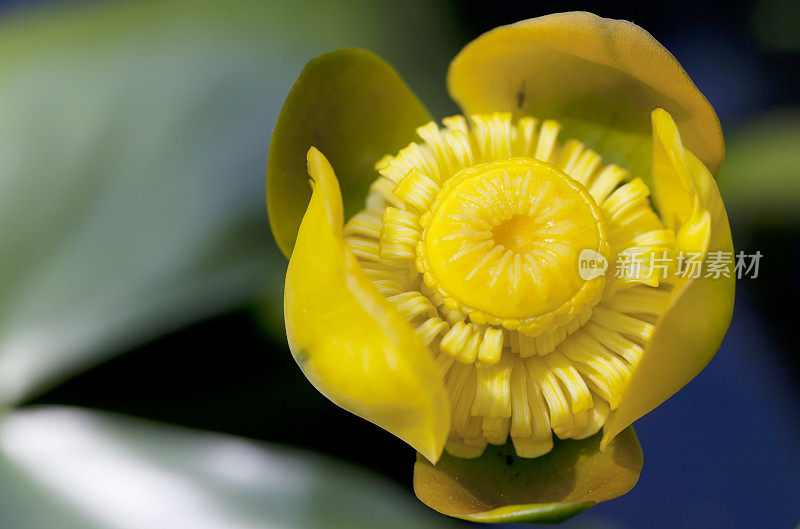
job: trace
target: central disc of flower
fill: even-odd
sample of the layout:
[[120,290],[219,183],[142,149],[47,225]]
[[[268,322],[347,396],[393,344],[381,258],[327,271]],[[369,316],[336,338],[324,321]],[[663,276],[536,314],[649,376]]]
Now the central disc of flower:
[[585,281],[579,275],[578,259],[582,250],[589,249],[607,255],[605,222],[594,200],[581,185],[553,166],[530,158],[517,158],[484,163],[461,170],[444,184],[430,210],[421,220],[424,231],[421,244],[417,249],[427,284],[438,289],[449,303],[466,311],[473,321],[501,325],[508,329],[519,329],[535,336],[557,323],[566,323],[586,307],[596,304],[603,277]]
[[[656,319],[665,309],[675,275],[659,275],[651,263],[675,255],[675,237],[651,208],[646,184],[615,164],[603,165],[600,155],[574,139],[558,142],[559,123],[524,117],[512,124],[511,114],[446,118],[442,129],[433,121],[416,130],[422,140],[380,160],[363,210],[347,221],[343,236],[365,275],[408,322],[427,345],[451,402],[451,428],[446,450],[457,457],[478,457],[488,444],[505,444],[510,436],[519,457],[538,457],[553,448],[553,437],[581,439],[596,433],[619,403],[627,383],[651,337]],[[607,260],[597,273],[580,275],[584,250],[599,261]],[[639,259],[635,273],[616,273],[621,257]]]

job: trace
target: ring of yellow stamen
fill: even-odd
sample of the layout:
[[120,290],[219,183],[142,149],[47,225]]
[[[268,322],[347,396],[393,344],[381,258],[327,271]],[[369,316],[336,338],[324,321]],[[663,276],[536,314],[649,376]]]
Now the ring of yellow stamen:
[[583,249],[592,249],[607,258],[609,249],[603,216],[593,198],[584,187],[552,165],[530,158],[515,158],[509,160],[489,162],[463,169],[446,182],[420,223],[424,230],[420,242],[416,247],[416,265],[427,285],[439,291],[448,307],[466,312],[474,323],[500,326],[532,336],[537,336],[567,324],[599,301],[605,279],[603,275],[586,281],[579,276],[578,257]]
[[[445,118],[441,129],[433,121],[416,130],[423,141],[409,145],[394,156],[385,156],[376,165],[379,175],[372,185],[363,210],[346,224],[343,235],[365,274],[416,330],[430,350],[451,401],[451,433],[445,450],[458,457],[478,457],[488,444],[504,444],[510,437],[518,456],[536,458],[553,448],[553,437],[581,439],[596,433],[618,404],[654,330],[654,323],[665,309],[675,276],[660,277],[655,259],[675,254],[675,234],[666,227],[650,205],[648,186],[616,165],[603,165],[599,155],[576,140],[558,141],[560,123],[523,117],[513,124],[510,114]],[[605,274],[583,282],[578,275],[577,253],[589,248],[610,259]],[[637,257],[642,263],[637,274],[614,274],[620,259]]]

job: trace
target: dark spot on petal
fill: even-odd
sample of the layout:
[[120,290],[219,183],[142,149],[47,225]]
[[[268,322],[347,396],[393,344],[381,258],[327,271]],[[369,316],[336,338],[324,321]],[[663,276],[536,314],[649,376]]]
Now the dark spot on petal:
[[523,79],[521,84],[519,90],[516,95],[516,105],[518,109],[522,109],[526,99],[526,81]]
[[305,351],[304,350],[300,350],[294,357],[296,362],[302,370],[309,357],[309,354]]

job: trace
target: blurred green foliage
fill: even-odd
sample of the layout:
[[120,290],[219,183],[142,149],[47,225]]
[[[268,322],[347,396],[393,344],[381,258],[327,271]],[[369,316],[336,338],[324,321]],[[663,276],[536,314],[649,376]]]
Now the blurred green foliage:
[[[364,46],[391,57],[436,101],[434,84],[442,79],[450,55],[445,17],[430,16],[423,3],[400,10],[364,0],[333,4],[321,1],[241,2],[176,1],[103,3],[45,9],[8,18],[0,29],[0,117],[0,248],[0,401],[15,403],[108,356],[194,320],[256,300],[264,291],[274,307],[281,295],[285,260],[276,250],[267,229],[264,201],[264,170],[269,133],[286,93],[305,62],[322,51],[348,46]],[[280,333],[279,313],[270,327]],[[425,55],[424,65],[412,58]]]
[[760,45],[771,51],[786,52],[796,52],[800,51],[800,14],[800,4],[795,0],[760,0],[755,3],[751,19],[751,26],[753,33]]
[[0,426],[0,524],[7,529],[229,529],[300,528],[353,529],[450,528],[462,526],[427,509],[399,487],[373,475],[311,453],[265,445],[228,436],[190,431],[81,409],[62,407],[36,407],[12,413]]
[[[393,60],[434,104],[445,101],[444,71],[453,50],[446,17],[419,1],[406,2],[402,9],[365,0],[334,3],[312,0],[223,2],[176,0],[96,3],[51,6],[10,14],[0,26],[0,247],[0,408],[16,405],[77,372],[150,339],[201,318],[260,301],[279,308],[286,262],[273,244],[266,222],[264,172],[269,135],[287,91],[307,60],[325,51],[354,45],[370,48]],[[0,526],[18,529],[188,528],[205,529],[272,527],[430,527],[442,519],[415,502],[409,494],[331,461],[239,441],[80,411],[57,409],[7,412],[0,426]],[[281,336],[280,311],[273,311],[272,329]]]
[[747,223],[797,225],[800,221],[797,209],[800,202],[800,109],[783,109],[762,116],[732,131],[726,136],[727,154],[718,179],[721,192],[730,218],[739,225]]

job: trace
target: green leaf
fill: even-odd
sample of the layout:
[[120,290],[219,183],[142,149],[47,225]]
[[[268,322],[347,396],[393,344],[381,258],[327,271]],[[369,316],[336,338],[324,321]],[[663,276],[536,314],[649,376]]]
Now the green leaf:
[[346,219],[363,208],[368,189],[377,176],[373,165],[385,155],[395,153],[415,139],[414,130],[432,118],[390,65],[368,51],[357,49],[346,49],[325,54],[309,62],[295,83],[284,105],[272,136],[267,167],[267,200],[270,222],[276,241],[287,257],[291,254],[300,224],[311,196],[306,165],[306,154],[311,146],[316,147],[330,162],[339,178]]
[[[12,404],[30,397],[67,376],[176,327],[267,295],[271,307],[281,305],[285,262],[266,231],[264,209],[264,163],[269,133],[292,81],[308,59],[324,51],[354,44],[389,50],[408,67],[430,45],[430,63],[444,71],[439,32],[444,19],[419,8],[400,9],[363,0],[332,3],[319,0],[234,0],[223,3],[203,0],[96,2],[73,6],[41,7],[34,12],[5,17],[0,26],[0,221],[0,402]],[[282,333],[281,310],[272,310],[270,328]],[[428,62],[413,70],[416,76],[429,73]],[[391,13],[396,24],[379,24]]]
[[797,222],[797,205],[800,200],[800,179],[798,175],[800,160],[800,109],[795,108],[769,113],[727,134],[728,152],[720,173],[718,184],[727,208],[733,218],[740,222],[748,219],[769,222]]
[[458,526],[428,510],[400,487],[347,465],[308,453],[261,444],[233,437],[169,427],[77,408],[45,407],[14,411],[0,426],[0,510],[4,527],[19,529],[218,529],[297,528],[445,528]]
[[557,441],[553,450],[546,455],[531,459],[517,457],[510,443],[501,447],[489,446],[483,455],[476,459],[461,459],[445,454],[435,466],[418,455],[414,475],[414,489],[421,501],[441,513],[468,520],[487,523],[557,523],[576,515],[595,504],[612,499],[628,492],[637,482],[643,463],[641,448],[632,428],[627,428],[608,446],[606,452],[600,452],[599,448],[602,432],[582,441],[571,440]]

